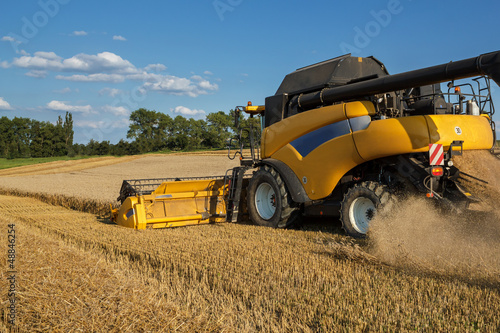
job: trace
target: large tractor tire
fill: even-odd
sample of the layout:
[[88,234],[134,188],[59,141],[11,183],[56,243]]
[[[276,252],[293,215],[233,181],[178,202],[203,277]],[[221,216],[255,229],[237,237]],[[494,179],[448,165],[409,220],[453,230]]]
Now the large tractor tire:
[[293,202],[282,178],[276,170],[268,166],[264,166],[255,172],[250,182],[248,189],[247,203],[250,219],[257,225],[275,228],[280,228],[291,227],[300,221],[300,213],[299,206]]
[[340,216],[343,228],[348,235],[355,238],[365,238],[371,222],[377,213],[388,206],[392,199],[392,195],[389,191],[388,187],[372,181],[367,181],[355,185],[347,191],[341,203]]

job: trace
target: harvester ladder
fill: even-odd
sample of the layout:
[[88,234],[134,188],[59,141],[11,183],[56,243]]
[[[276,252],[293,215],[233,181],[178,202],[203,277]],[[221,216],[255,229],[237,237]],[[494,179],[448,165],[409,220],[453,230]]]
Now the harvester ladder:
[[227,206],[226,209],[227,214],[226,217],[226,221],[234,223],[238,221],[239,206],[241,195],[242,190],[243,178],[245,173],[248,168],[240,166],[233,168],[229,185]]

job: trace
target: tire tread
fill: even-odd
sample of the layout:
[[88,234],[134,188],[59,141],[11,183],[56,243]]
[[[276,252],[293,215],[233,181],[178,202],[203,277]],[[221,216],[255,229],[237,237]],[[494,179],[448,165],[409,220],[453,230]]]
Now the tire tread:
[[376,200],[375,204],[378,215],[382,212],[386,212],[392,208],[395,201],[395,196],[390,191],[388,186],[372,181],[366,181],[356,184],[347,190],[344,194],[340,210],[340,218],[344,231],[350,236],[357,238],[363,238],[367,235],[356,231],[352,224],[349,217],[349,212],[350,204],[357,198],[361,196],[371,196]]

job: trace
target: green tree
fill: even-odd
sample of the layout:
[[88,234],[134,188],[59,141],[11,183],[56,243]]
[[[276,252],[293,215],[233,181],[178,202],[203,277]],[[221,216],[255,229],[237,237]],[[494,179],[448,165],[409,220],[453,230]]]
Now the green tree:
[[203,135],[206,128],[206,123],[203,119],[196,120],[190,117],[188,121],[188,126],[186,130],[188,137],[188,144],[187,149],[197,149],[201,148],[204,140]]
[[109,155],[111,150],[111,146],[109,141],[103,141],[99,143],[98,144],[96,148],[98,150],[96,151],[97,155],[101,156],[105,155]]
[[53,137],[53,145],[52,150],[53,148],[52,156],[62,156],[67,155],[68,152],[66,142],[66,137],[65,133],[64,122],[61,116],[58,116],[58,119],[54,128]]
[[231,115],[226,114],[222,111],[214,113],[207,114],[206,120],[207,124],[205,133],[204,134],[204,144],[206,147],[217,148],[224,148],[226,145],[226,141],[233,135],[232,126],[234,121]]
[[95,141],[94,139],[90,139],[85,148],[85,155],[98,155],[100,145],[99,142]]
[[12,125],[11,120],[4,116],[0,118],[0,157],[7,157],[9,152],[10,134],[11,131],[12,133]]
[[153,111],[142,108],[132,112],[130,116],[130,125],[127,134],[127,138],[135,140],[141,151],[145,152],[158,150],[167,146],[167,143],[173,127],[173,121],[171,117],[160,112]]
[[173,119],[172,128],[172,132],[170,137],[168,141],[169,143],[169,147],[174,150],[182,150],[186,149],[189,145],[189,138],[188,134],[189,130],[189,123],[187,119],[179,115]]
[[11,147],[12,151],[10,154],[11,158],[22,157],[30,157],[30,123],[32,121],[28,118],[23,118],[15,117],[12,121],[12,128],[13,134],[11,138]]
[[77,143],[73,144],[72,149],[74,152],[74,154],[79,156],[86,155],[86,146],[84,144],[80,144]]
[[73,139],[74,135],[73,124],[72,114],[68,112],[66,112],[64,123],[62,124],[64,136],[66,149],[69,155],[75,155],[75,153],[73,150]]
[[159,112],[158,116],[159,120],[158,125],[158,127],[155,140],[155,146],[156,150],[162,149],[167,147],[168,139],[170,136],[172,132],[173,128],[173,119],[168,115]]
[[54,147],[56,138],[55,131],[56,133],[55,127],[54,125],[48,122],[45,122],[41,123],[41,132],[40,130],[41,139],[42,155],[43,157],[47,157],[54,156],[54,152],[55,148]]
[[32,120],[31,122],[30,141],[30,145],[31,157],[41,157],[44,155],[42,154],[43,148],[44,138],[42,134],[42,122],[36,120]]

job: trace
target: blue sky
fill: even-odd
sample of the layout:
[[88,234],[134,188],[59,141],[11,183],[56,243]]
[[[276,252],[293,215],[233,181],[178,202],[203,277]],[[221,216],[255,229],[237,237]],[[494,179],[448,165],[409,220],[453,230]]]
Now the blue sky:
[[[126,137],[130,112],[142,107],[175,116],[182,115],[199,119],[212,112],[229,110],[250,100],[261,105],[266,97],[274,94],[285,75],[297,68],[338,56],[350,51],[357,56],[374,56],[381,60],[392,74],[475,56],[500,49],[498,26],[499,2],[403,0],[363,1],[306,1],[216,0],[140,1],[51,0],[27,1],[4,0],[0,6],[0,116],[26,117],[53,122],[67,111],[73,112],[76,143],[86,143],[91,139],[116,141]],[[495,86],[494,98],[500,110],[500,88]],[[370,32],[365,38],[360,38],[359,31]]]

